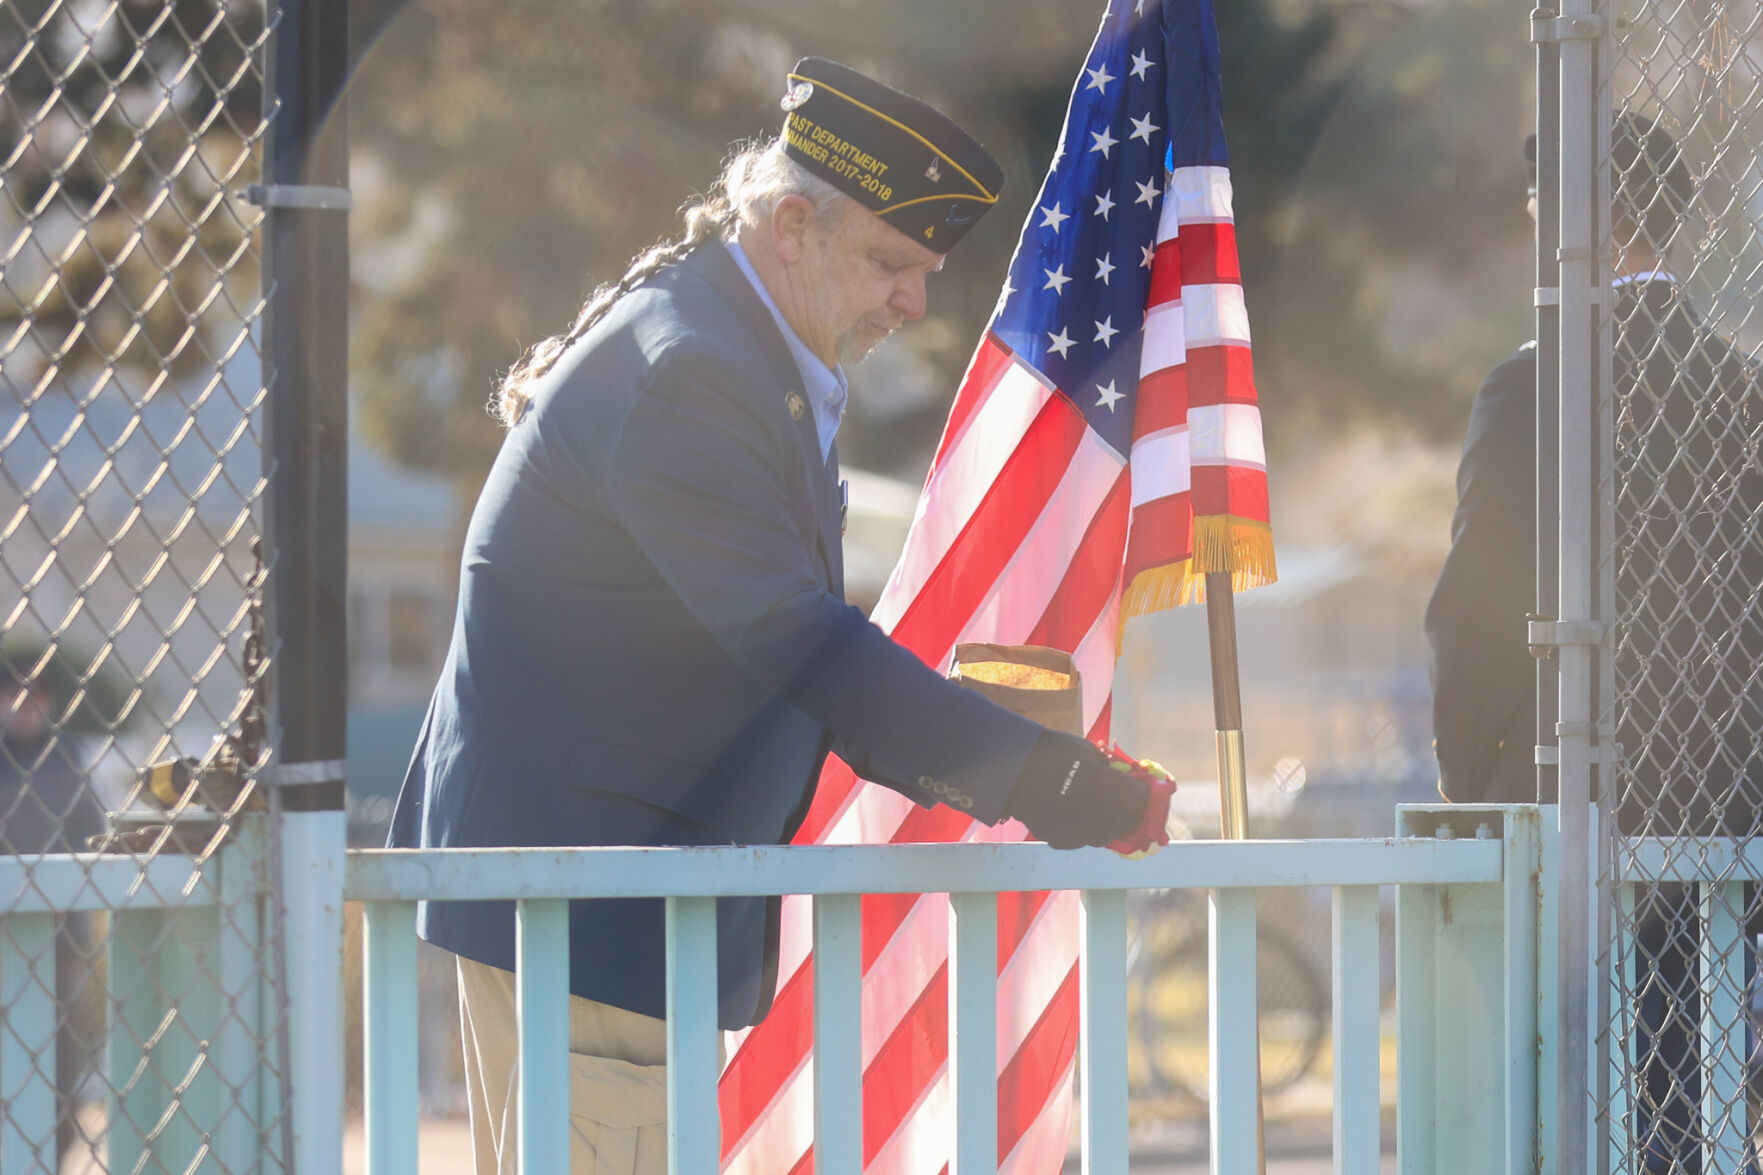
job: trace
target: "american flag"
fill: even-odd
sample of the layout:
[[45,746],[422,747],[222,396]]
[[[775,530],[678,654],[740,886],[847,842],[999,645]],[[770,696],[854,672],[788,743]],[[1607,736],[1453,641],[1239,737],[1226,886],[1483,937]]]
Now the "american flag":
[[[945,672],[960,641],[1050,645],[1071,652],[1083,676],[1085,723],[1094,738],[1107,737],[1113,667],[1126,618],[1198,598],[1206,571],[1231,571],[1239,589],[1274,577],[1262,441],[1236,251],[1211,0],[1114,0],[1076,83],[1058,151],[1025,226],[996,310],[959,389],[900,561],[872,617],[899,642]],[[864,1170],[885,1175],[936,1175],[947,1168],[953,1131],[947,1056],[948,907],[943,895],[896,895],[862,900]],[[1010,1173],[1054,1173],[1065,1161],[1078,1021],[1078,895],[1042,892],[999,900],[999,1170]],[[737,1040],[721,1086],[724,1170],[742,1175],[805,1175],[813,1169],[811,909],[806,899],[786,898],[777,999],[767,1020]],[[1020,824],[985,827],[944,806],[923,810],[889,789],[862,786],[842,763],[830,762],[797,843],[880,843],[1023,840]]]

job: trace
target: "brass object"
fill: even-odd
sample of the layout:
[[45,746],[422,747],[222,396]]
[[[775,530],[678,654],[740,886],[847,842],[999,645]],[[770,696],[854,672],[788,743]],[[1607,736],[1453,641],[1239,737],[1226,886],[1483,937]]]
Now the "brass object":
[[1248,839],[1248,805],[1246,789],[1246,768],[1243,730],[1217,730],[1216,740],[1220,789],[1222,837],[1231,840]]
[[787,407],[792,420],[798,421],[802,420],[807,410],[806,401],[799,392],[791,391],[786,398]]
[[1083,737],[1083,725],[1081,676],[1068,652],[1042,646],[997,644],[975,642],[958,644],[950,677],[1011,711],[1047,727]]

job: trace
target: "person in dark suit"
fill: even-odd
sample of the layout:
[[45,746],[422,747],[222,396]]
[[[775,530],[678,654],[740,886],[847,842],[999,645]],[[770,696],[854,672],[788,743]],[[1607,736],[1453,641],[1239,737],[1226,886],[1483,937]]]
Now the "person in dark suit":
[[[687,210],[684,238],[641,256],[623,280],[596,293],[568,333],[538,346],[500,388],[494,408],[509,430],[469,524],[453,640],[393,816],[392,847],[784,844],[804,819],[825,755],[836,752],[864,777],[991,824],[1013,816],[1056,847],[1109,844],[1139,825],[1148,793],[1083,739],[1047,730],[941,677],[844,603],[836,433],[846,394],[843,369],[924,309],[926,278],[997,196],[1003,172],[978,143],[929,106],[832,62],[807,58],[788,76],[783,134],[732,155],[710,197]],[[661,901],[571,902],[570,957],[578,1173],[618,1150],[661,1162],[664,957]],[[512,1170],[513,904],[429,902],[419,914],[422,937],[458,955],[477,1169]],[[724,1028],[754,1024],[767,1013],[776,979],[778,898],[718,902],[719,997]]]
[[[1756,369],[1702,321],[1665,258],[1696,189],[1674,138],[1651,121],[1626,111],[1615,119],[1612,146],[1614,285],[1607,307],[1613,322],[1616,429],[1616,616],[1617,824],[1626,836],[1756,835],[1763,810],[1763,681],[1754,670],[1763,660],[1763,526],[1763,485],[1754,456],[1761,410]],[[1525,622],[1534,600],[1536,349],[1529,343],[1493,370],[1475,399],[1461,463],[1451,549],[1427,610],[1441,794],[1454,802],[1534,802],[1538,797],[1532,750],[1538,694]],[[1637,1147],[1646,1171],[1700,1171],[1698,939],[1694,892],[1678,884],[1640,887],[1635,916]]]

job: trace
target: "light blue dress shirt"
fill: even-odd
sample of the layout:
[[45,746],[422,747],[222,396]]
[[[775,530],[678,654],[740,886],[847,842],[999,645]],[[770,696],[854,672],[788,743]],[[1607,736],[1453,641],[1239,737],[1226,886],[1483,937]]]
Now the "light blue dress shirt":
[[783,315],[737,242],[729,240],[726,245],[735,262],[774,319],[802,376],[805,394],[814,413],[817,432],[824,461],[828,458],[846,406],[848,395],[848,380],[839,366],[829,367],[803,343]]

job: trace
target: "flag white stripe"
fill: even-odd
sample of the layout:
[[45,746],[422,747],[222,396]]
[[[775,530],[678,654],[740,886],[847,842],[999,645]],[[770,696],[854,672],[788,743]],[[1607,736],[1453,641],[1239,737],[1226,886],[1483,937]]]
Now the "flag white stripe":
[[866,1070],[946,959],[947,949],[924,949],[928,944],[946,943],[948,932],[948,900],[945,894],[919,895],[885,947],[878,954],[862,980],[865,991],[861,1013],[861,1056]]
[[1075,1057],[1062,1079],[1058,1081],[1033,1123],[999,1165],[999,1175],[1044,1175],[1062,1170],[1067,1153],[1070,1115],[1073,1092],[1072,1074],[1075,1064]]
[[1018,361],[1012,361],[971,415],[969,425],[943,458],[922,495],[901,557],[870,619],[885,630],[891,629],[934,571],[992,487],[994,481],[1053,392]]
[[1231,180],[1228,168],[1213,166],[1189,166],[1175,169],[1170,175],[1161,211],[1157,239],[1159,244],[1176,237],[1182,223],[1229,222],[1233,221]]
[[1244,404],[1219,404],[1191,408],[1188,417],[1193,465],[1235,464],[1262,468],[1265,464],[1261,419],[1257,406]]
[[1183,303],[1178,299],[1152,306],[1146,313],[1140,368],[1141,378],[1159,370],[1180,365],[1186,362],[1187,336]]
[[1078,956],[1078,895],[1073,891],[1059,891],[1050,895],[1037,913],[1030,927],[1004,966],[999,978],[998,1064],[1001,1073],[1050,1004]]
[[1144,503],[1191,489],[1189,457],[1190,443],[1189,426],[1184,425],[1157,432],[1138,439],[1132,447],[1132,486],[1131,503],[1135,509]]
[[813,1142],[813,1060],[810,1052],[786,1081],[770,1105],[756,1117],[749,1133],[729,1154],[722,1168],[724,1175],[778,1175],[788,1171]]
[[1043,510],[974,613],[962,626],[958,641],[982,641],[1010,644],[1023,643],[1039,622],[1058,591],[1059,579],[1042,574],[1026,574],[1024,569],[1069,566],[1093,518],[1113,488],[1125,464],[1119,453],[1087,427],[1060,481]]
[[1208,346],[1232,344],[1248,347],[1250,343],[1250,329],[1241,285],[1233,283],[1183,285],[1181,303],[1186,310],[1183,323],[1185,352]]
[[[1105,686],[1110,683],[1118,649],[1120,594],[1117,586],[1108,603],[1073,653],[1073,661],[1084,682]],[[1111,695],[1110,688],[1085,688],[1083,700],[1085,733],[1094,727]]]
[[865,1175],[937,1175],[949,1161],[950,1140],[954,1137],[954,1117],[948,1066],[946,1062],[932,1074],[928,1083],[893,1135],[878,1150],[875,1156],[865,1167]]

